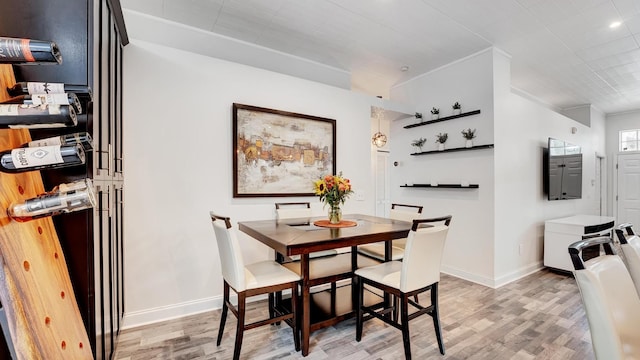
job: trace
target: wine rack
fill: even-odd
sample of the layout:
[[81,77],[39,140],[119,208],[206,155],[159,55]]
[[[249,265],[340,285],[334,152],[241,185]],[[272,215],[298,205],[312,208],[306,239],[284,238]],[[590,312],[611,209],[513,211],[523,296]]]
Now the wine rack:
[[[55,345],[67,355],[26,356],[22,358],[85,358],[69,352],[81,348],[90,354],[89,358],[106,359],[112,358],[124,310],[122,219],[123,215],[122,132],[122,47],[128,43],[119,0],[67,0],[63,1],[31,0],[28,5],[10,0],[0,0],[0,7],[4,13],[11,14],[0,22],[0,36],[51,40],[58,44],[64,61],[59,65],[35,65],[13,66],[14,79],[5,79],[11,74],[1,73],[6,84],[22,81],[54,82],[84,86],[93,90],[93,102],[80,98],[84,112],[78,118],[78,126],[60,129],[17,130],[0,130],[0,144],[3,150],[25,143],[31,138],[44,138],[86,130],[94,138],[94,152],[88,154],[85,166],[42,171],[34,181],[27,178],[39,172],[15,174],[0,174],[0,179],[7,179],[8,183],[3,182],[0,200],[5,207],[12,201],[30,198],[49,190],[58,184],[69,183],[86,178],[93,180],[97,203],[95,208],[48,218],[19,223],[0,216],[2,242],[41,243],[48,244],[56,236],[60,243],[56,260],[68,267],[70,290],[57,291],[58,301],[63,291],[67,302],[74,293],[80,315],[80,322],[88,336],[88,341],[60,341]],[[56,315],[36,319],[49,326],[62,317]],[[8,357],[0,346],[0,360]],[[28,274],[33,274],[37,267],[30,264]]]

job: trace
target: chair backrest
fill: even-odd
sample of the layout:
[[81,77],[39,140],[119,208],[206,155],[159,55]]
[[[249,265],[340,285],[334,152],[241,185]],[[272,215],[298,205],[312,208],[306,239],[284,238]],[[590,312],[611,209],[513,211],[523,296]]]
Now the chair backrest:
[[305,218],[311,217],[312,213],[309,202],[292,202],[288,203],[275,203],[276,213],[277,219]]
[[245,272],[245,268],[240,246],[236,233],[233,231],[229,217],[220,216],[210,212],[211,219],[215,234],[218,248],[222,273],[223,277],[232,288],[237,292],[246,290]]
[[[390,211],[389,217],[394,220],[404,221],[409,222],[413,222],[413,220],[419,218],[423,208],[422,206],[413,205],[397,204],[392,204],[392,207]],[[403,238],[399,239],[393,241],[394,246],[405,247],[407,239]]]
[[620,242],[620,246],[624,255],[629,273],[635,285],[636,290],[640,297],[640,237],[633,234],[633,231],[630,232],[631,236],[630,237],[628,231],[626,236],[621,229],[616,229],[616,233]]
[[640,323],[640,299],[629,274],[621,258],[605,248],[607,254],[582,262],[579,257],[580,252],[587,247],[606,244],[610,246],[611,238],[607,237],[599,237],[578,242],[570,245],[569,250],[575,269],[575,278],[581,294],[590,328],[593,346],[596,358],[601,359],[622,359],[631,358],[629,352],[638,350],[640,343],[640,334],[637,330]]
[[[442,256],[451,218],[450,214],[449,216],[427,219],[415,219],[407,240],[404,257],[402,261],[402,269],[400,275],[400,290],[406,292],[422,288],[440,281],[440,269]],[[434,226],[426,227],[419,226],[426,223],[441,223]]]

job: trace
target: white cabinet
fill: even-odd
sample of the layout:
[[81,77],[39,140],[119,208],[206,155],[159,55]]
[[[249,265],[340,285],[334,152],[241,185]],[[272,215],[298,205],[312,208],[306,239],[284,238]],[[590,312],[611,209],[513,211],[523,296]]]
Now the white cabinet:
[[544,244],[544,266],[567,271],[573,271],[573,266],[568,251],[568,245],[586,238],[603,235],[610,235],[615,223],[615,218],[611,217],[591,215],[577,215],[573,216],[545,221]]

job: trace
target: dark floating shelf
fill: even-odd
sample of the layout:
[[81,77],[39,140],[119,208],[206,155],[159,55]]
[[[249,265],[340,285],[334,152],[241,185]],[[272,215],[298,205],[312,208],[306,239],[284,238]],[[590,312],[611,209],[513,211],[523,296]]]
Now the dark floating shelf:
[[473,111],[467,112],[456,115],[454,115],[438,118],[439,119],[425,121],[420,123],[412,124],[404,126],[405,129],[431,124],[435,123],[454,119],[473,115],[479,114],[482,112],[479,110],[475,110]]
[[479,188],[479,184],[470,184],[467,186],[463,186],[460,184],[439,184],[435,186],[433,186],[430,184],[414,184],[412,185],[402,185],[399,187],[410,188],[441,188],[462,189],[475,189]]
[[409,155],[422,155],[440,153],[452,152],[463,151],[475,150],[484,149],[494,148],[494,144],[488,144],[484,145],[480,145],[471,147],[467,147],[451,148],[443,150],[435,150],[422,152],[412,153]]

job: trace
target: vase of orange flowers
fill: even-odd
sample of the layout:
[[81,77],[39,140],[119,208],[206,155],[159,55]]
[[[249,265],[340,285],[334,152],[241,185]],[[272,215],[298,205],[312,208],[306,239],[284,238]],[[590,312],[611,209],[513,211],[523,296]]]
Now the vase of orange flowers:
[[314,182],[314,193],[319,196],[320,201],[324,202],[324,206],[329,205],[328,214],[329,222],[332,224],[339,224],[342,218],[342,211],[340,206],[345,203],[345,201],[353,192],[351,185],[350,180],[342,176],[342,171],[337,175],[327,175],[320,179]]

